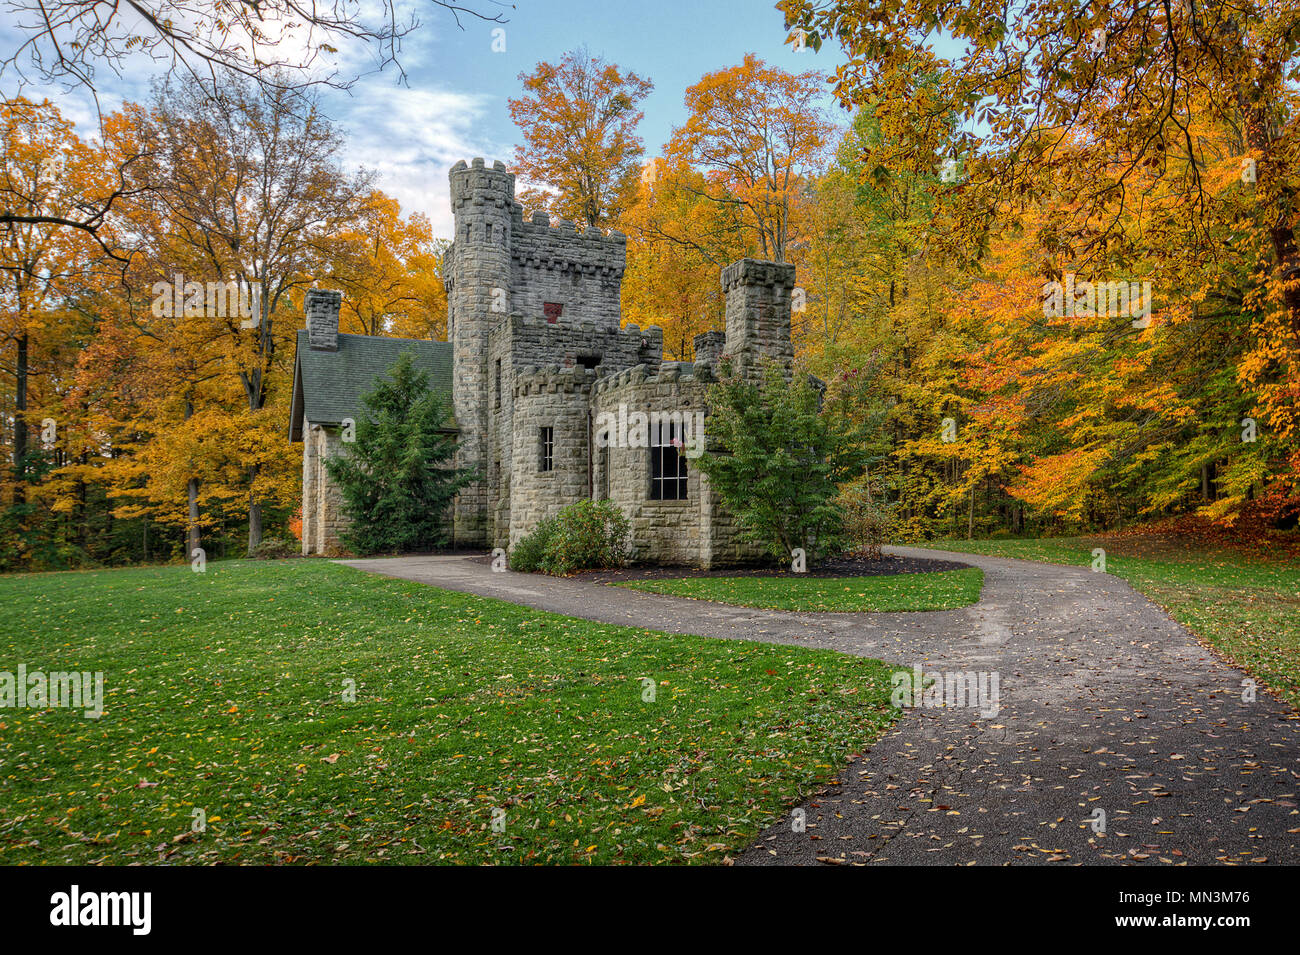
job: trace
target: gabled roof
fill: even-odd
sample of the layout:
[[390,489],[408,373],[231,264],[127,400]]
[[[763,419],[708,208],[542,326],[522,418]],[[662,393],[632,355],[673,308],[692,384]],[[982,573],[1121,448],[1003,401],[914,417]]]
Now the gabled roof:
[[450,343],[421,340],[345,334],[338,334],[338,351],[315,350],[309,346],[307,329],[300,329],[297,335],[289,436],[291,441],[301,441],[304,417],[315,424],[338,425],[346,418],[356,419],[363,408],[362,396],[374,390],[375,379],[385,375],[404,350],[414,351],[416,366],[428,373],[431,391],[443,393],[450,402],[452,375],[452,347]]

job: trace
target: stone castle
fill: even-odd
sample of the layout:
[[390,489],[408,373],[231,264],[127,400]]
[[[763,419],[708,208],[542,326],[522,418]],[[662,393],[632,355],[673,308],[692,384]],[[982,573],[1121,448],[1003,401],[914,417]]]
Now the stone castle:
[[509,547],[567,504],[588,498],[611,501],[629,517],[637,560],[708,567],[759,560],[763,549],[739,538],[738,527],[692,462],[707,435],[706,391],[724,358],[736,375],[756,376],[765,357],[790,368],[793,358],[789,320],[795,272],[793,265],[745,259],[722,269],[726,331],[698,335],[693,362],[665,362],[659,327],[620,326],[626,237],[562,220],[553,226],[544,212],[526,219],[514,193],[514,175],[480,159],[455,164],[449,176],[456,235],[443,264],[448,303],[448,342],[422,342],[338,334],[338,293],[314,291],[307,296],[308,327],[299,332],[290,437],[304,442],[303,553],[328,553],[337,548],[340,502],[323,466],[324,457],[338,451],[341,422],[359,412],[375,368],[404,348],[413,349],[435,387],[450,392],[463,466],[476,468],[478,479],[459,494],[452,517],[455,547]]

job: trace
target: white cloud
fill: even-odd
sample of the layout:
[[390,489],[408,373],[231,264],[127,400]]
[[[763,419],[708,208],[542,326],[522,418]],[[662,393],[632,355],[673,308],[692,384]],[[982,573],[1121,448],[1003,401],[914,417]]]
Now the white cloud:
[[484,141],[476,133],[494,100],[491,96],[442,90],[418,90],[393,86],[390,80],[381,80],[353,90],[353,97],[334,104],[339,111],[338,117],[347,134],[346,159],[351,166],[362,165],[379,173],[378,187],[401,202],[403,213],[422,212],[430,218],[435,236],[452,237],[453,225],[449,203],[448,170],[458,161],[483,156],[489,161],[511,159],[510,147]]

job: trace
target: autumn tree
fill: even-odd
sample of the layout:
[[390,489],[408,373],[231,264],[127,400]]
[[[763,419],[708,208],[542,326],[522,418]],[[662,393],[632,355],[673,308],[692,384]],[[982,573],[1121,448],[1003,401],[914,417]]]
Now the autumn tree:
[[814,71],[794,75],[767,65],[753,54],[747,54],[741,65],[707,74],[686,92],[687,121],[673,132],[666,158],[694,166],[705,174],[705,185],[700,194],[715,203],[737,208],[747,232],[747,241],[761,257],[786,262],[787,253],[800,236],[793,214],[797,193],[808,185],[809,177],[820,170],[834,128],[817,105],[824,92],[824,76]]
[[[263,501],[285,499],[294,473],[279,431],[283,412],[268,406],[272,373],[285,361],[297,328],[301,291],[330,270],[339,237],[354,230],[371,189],[367,174],[344,174],[338,156],[343,143],[334,127],[319,111],[313,95],[278,89],[266,94],[239,77],[229,77],[216,95],[194,84],[166,83],[158,88],[150,111],[136,111],[131,137],[156,142],[154,155],[139,169],[155,186],[136,206],[134,218],[142,227],[138,240],[145,257],[135,268],[143,286],[157,285],[167,307],[202,325],[207,344],[190,357],[218,351],[223,368],[242,395],[242,409],[226,407],[240,419],[239,453],[243,460],[250,552],[261,541]],[[227,287],[230,295],[214,304],[208,288]],[[185,288],[179,296],[168,292],[179,274]],[[195,283],[195,299],[185,283]]]
[[[216,75],[234,73],[259,83],[265,91],[315,84],[349,87],[357,77],[338,69],[336,55],[345,44],[372,52],[381,68],[393,64],[400,70],[400,42],[419,26],[418,15],[397,0],[384,0],[367,8],[342,0],[331,0],[309,5],[290,0],[267,0],[254,4],[233,0],[156,0],[124,6],[103,0],[8,0],[7,6],[14,15],[13,31],[21,41],[0,63],[22,79],[78,85],[96,92],[101,73],[122,74],[143,60],[156,63],[191,79],[211,79]],[[463,29],[462,16],[499,24],[508,20],[489,0],[479,3],[430,0]]]
[[529,182],[542,188],[524,193],[525,200],[556,215],[592,226],[605,228],[615,224],[635,197],[644,145],[636,130],[643,114],[638,107],[654,87],[651,82],[591,54],[584,48],[566,53],[558,64],[540,62],[531,73],[520,73],[524,94],[508,101],[510,113],[525,142],[516,148],[515,169]]
[[365,335],[388,335],[429,339],[445,335],[446,296],[439,273],[444,246],[434,239],[428,217],[418,213],[405,218],[397,201],[375,189],[361,200],[354,226],[335,238],[333,269],[329,277],[344,291],[340,322],[342,330]]
[[703,173],[681,163],[670,165],[659,158],[646,165],[636,203],[628,210],[620,223],[628,235],[627,262],[623,285],[623,317],[642,326],[653,325],[663,328],[665,356],[679,361],[692,359],[694,337],[699,333],[722,327],[725,304],[718,280],[721,268],[746,254],[738,208],[720,205],[705,199],[706,185]]
[[[14,46],[0,52],[0,74],[17,83],[8,93],[17,96],[30,84],[63,86],[88,91],[98,107],[101,75],[122,76],[144,67],[162,67],[166,76],[216,92],[229,75],[239,76],[270,95],[323,86],[347,90],[359,76],[349,65],[361,53],[382,69],[392,66],[405,79],[400,54],[402,41],[420,25],[418,14],[399,0],[386,0],[364,6],[345,0],[305,4],[292,0],[153,0],[125,5],[106,0],[7,0]],[[81,232],[101,243],[107,251],[124,254],[105,241],[107,220],[120,212],[124,180],[130,177],[136,157],[123,157],[109,183],[97,190],[88,190],[76,207],[60,214],[27,208],[0,192],[0,222],[38,222]],[[509,22],[496,1],[430,0],[463,30],[465,19],[494,23]]]
[[41,366],[43,358],[32,355],[32,343],[49,325],[67,290],[62,281],[94,259],[96,251],[82,234],[66,231],[40,217],[62,218],[76,208],[84,189],[93,190],[100,181],[100,154],[85,144],[73,131],[73,125],[48,101],[36,103],[21,98],[0,103],[0,193],[27,218],[0,223],[0,345],[4,346],[4,362],[11,374],[12,394],[12,500],[21,504],[25,499],[31,443],[29,417],[33,362]]
[[[931,151],[935,124],[957,119],[953,152],[965,158],[961,203],[950,218],[951,231],[984,248],[996,227],[1043,209],[1038,238],[1042,281],[1058,280],[1066,272],[1125,278],[1139,265],[1160,277],[1165,295],[1176,296],[1206,280],[1202,262],[1258,260],[1258,288],[1242,304],[1257,344],[1239,365],[1240,382],[1258,390],[1262,417],[1292,446],[1300,437],[1300,275],[1297,102],[1292,82],[1300,34],[1300,9],[1270,0],[1242,5],[1190,2],[1080,6],[1057,0],[1014,11],[985,0],[961,6],[926,0],[883,14],[872,0],[815,3],[810,0],[782,0],[788,26],[804,32],[814,47],[830,36],[841,42],[849,59],[835,71],[835,93],[845,105],[876,102],[884,125],[894,133],[897,157],[919,161]],[[951,62],[934,54],[929,39],[937,30],[953,37],[961,51]],[[925,96],[908,96],[922,67],[939,78]],[[1210,302],[1211,312],[1232,312],[1232,303]],[[1221,201],[1239,192],[1246,201]],[[1300,466],[1290,482],[1300,486]]]

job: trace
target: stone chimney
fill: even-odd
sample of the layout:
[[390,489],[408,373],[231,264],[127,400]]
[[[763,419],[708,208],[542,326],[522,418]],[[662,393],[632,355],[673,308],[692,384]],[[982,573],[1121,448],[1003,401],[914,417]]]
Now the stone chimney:
[[731,361],[733,375],[757,378],[761,373],[761,359],[770,358],[790,372],[793,362],[793,349],[791,337],[791,296],[795,281],[795,265],[751,259],[743,259],[723,268],[721,282],[725,298],[726,341],[723,358]]
[[315,350],[338,351],[339,317],[342,298],[341,292],[334,290],[310,289],[305,292],[305,313],[310,347]]

